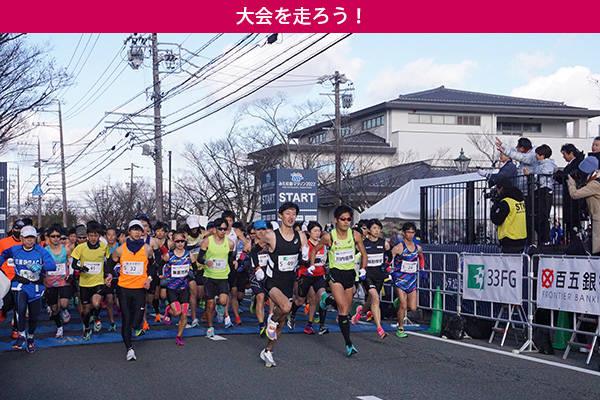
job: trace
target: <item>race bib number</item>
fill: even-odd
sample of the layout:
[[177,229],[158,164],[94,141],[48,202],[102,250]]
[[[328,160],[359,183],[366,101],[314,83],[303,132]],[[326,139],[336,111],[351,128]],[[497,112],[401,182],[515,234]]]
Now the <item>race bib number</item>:
[[180,278],[186,276],[187,276],[190,269],[190,264],[185,264],[181,265],[172,265],[171,268],[171,277],[176,278]]
[[401,271],[405,273],[416,273],[417,269],[417,266],[418,262],[416,261],[403,261],[401,265]]
[[298,263],[298,254],[293,254],[295,255],[278,256],[278,266],[280,271],[283,272],[288,272],[293,271],[296,267]]
[[27,269],[23,269],[19,271],[19,275],[22,277],[31,281],[36,281],[40,279],[40,271],[34,272],[33,272]]
[[55,276],[66,275],[67,271],[67,267],[65,263],[56,263],[56,271],[49,271],[46,273],[50,276]]
[[15,266],[14,261],[14,259],[13,258],[9,258],[7,261],[7,266],[9,267],[13,267]]
[[258,254],[258,259],[259,265],[260,267],[264,267],[267,265],[268,261],[269,257],[270,258],[268,254]]
[[124,274],[131,275],[137,275],[135,276],[143,275],[144,263],[142,262],[138,262],[126,261],[122,263],[122,271]]
[[352,262],[354,262],[354,258],[355,254],[353,249],[349,249],[347,250],[335,251],[334,256],[335,265],[336,264],[346,264]]
[[382,253],[378,253],[380,254],[367,254],[368,262],[367,266],[370,267],[377,267],[381,266],[382,263],[383,265],[384,254]]
[[317,266],[323,266],[325,263],[325,257],[327,257],[323,254],[317,254],[315,257],[315,261],[314,265]]
[[212,259],[213,263],[213,266],[209,268],[217,270],[222,270],[226,269],[227,263],[227,259]]
[[87,260],[84,264],[84,266],[88,268],[90,270],[86,273],[91,274],[100,274],[102,271],[102,262],[87,262]]

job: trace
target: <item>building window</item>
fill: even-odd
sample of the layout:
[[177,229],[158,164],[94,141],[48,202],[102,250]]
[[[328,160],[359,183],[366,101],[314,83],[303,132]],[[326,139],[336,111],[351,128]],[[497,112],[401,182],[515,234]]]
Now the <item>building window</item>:
[[362,122],[362,126],[363,130],[366,130],[374,128],[380,126],[384,125],[384,117],[382,114],[381,116],[375,117],[368,120],[366,120]]
[[309,137],[309,143],[312,144],[317,144],[325,142],[326,134],[325,132],[322,133],[316,134],[312,136]]
[[541,123],[525,123],[503,122],[497,122],[497,132],[503,135],[514,135],[521,136],[525,133],[541,133]]
[[343,137],[347,136],[351,134],[351,127],[342,127],[340,130],[341,137]]
[[408,114],[408,122],[411,123],[430,124],[459,125],[464,125],[477,126],[481,125],[481,116],[465,116],[449,115],[435,114],[413,113]]

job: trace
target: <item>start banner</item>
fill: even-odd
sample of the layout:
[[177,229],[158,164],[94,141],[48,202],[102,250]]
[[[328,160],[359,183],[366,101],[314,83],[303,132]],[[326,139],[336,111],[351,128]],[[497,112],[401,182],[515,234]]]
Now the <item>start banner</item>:
[[463,255],[463,298],[469,300],[477,300],[511,304],[521,304],[522,300],[522,276],[523,262],[521,256],[479,255]]
[[600,260],[595,259],[553,258],[540,257],[537,280],[537,304],[539,308],[559,310],[596,315],[600,315],[599,290],[598,292],[597,278],[600,271]]

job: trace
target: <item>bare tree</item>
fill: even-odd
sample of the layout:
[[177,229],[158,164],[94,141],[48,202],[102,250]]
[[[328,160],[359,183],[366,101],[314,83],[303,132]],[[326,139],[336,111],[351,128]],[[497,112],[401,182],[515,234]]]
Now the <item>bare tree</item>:
[[0,151],[7,142],[22,135],[28,131],[26,121],[36,110],[49,105],[58,90],[69,84],[69,78],[64,70],[57,69],[53,61],[47,57],[47,50],[27,43],[23,34],[17,34],[1,33],[0,38]]

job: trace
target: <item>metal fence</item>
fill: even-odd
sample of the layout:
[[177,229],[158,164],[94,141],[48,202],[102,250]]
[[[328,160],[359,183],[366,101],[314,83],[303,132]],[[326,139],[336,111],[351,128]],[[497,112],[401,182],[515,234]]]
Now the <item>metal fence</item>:
[[[479,180],[422,187],[420,195],[421,225],[421,237],[424,243],[451,244],[497,244],[497,227],[490,221],[490,213],[493,203],[498,200],[495,187],[489,187],[488,180]],[[513,178],[513,182],[524,194],[527,212],[528,241],[539,246],[550,242],[554,244],[568,244],[573,226],[579,226],[582,219],[579,214],[575,217],[571,216],[574,202],[579,210],[583,205],[583,200],[572,201],[568,196],[568,219],[563,217],[563,192],[566,188],[547,175],[524,175]],[[568,225],[560,237],[553,227],[556,221],[562,227]],[[546,183],[551,186],[546,188]]]
[[[560,331],[567,332],[573,337],[577,335],[594,337],[591,348],[599,335],[598,316],[586,316],[576,313],[569,313],[571,327],[560,326],[557,322],[557,316],[558,310],[551,310],[538,308],[537,285],[539,261],[545,259],[563,259],[567,258],[584,259],[595,265],[596,269],[600,278],[600,257],[536,255],[531,257],[525,254],[512,255],[493,253],[486,254],[480,253],[449,253],[430,251],[423,251],[426,263],[427,278],[418,280],[418,304],[421,309],[486,319],[496,322],[496,326],[503,323],[505,328],[500,329],[504,335],[500,345],[504,345],[509,323],[513,331],[520,330],[518,337],[522,338],[522,342],[517,342],[520,351],[532,351],[536,348],[533,342],[533,328],[541,328],[556,332]],[[491,257],[519,257],[522,261],[522,297],[519,304],[509,304],[486,301],[468,300],[464,298],[463,283],[464,275],[464,256],[473,255]],[[576,329],[578,319],[594,322],[593,330]],[[435,307],[435,298],[439,292],[441,300],[440,307]],[[592,353],[591,350],[586,362],[589,364]],[[563,360],[568,354],[568,349],[563,356]]]

